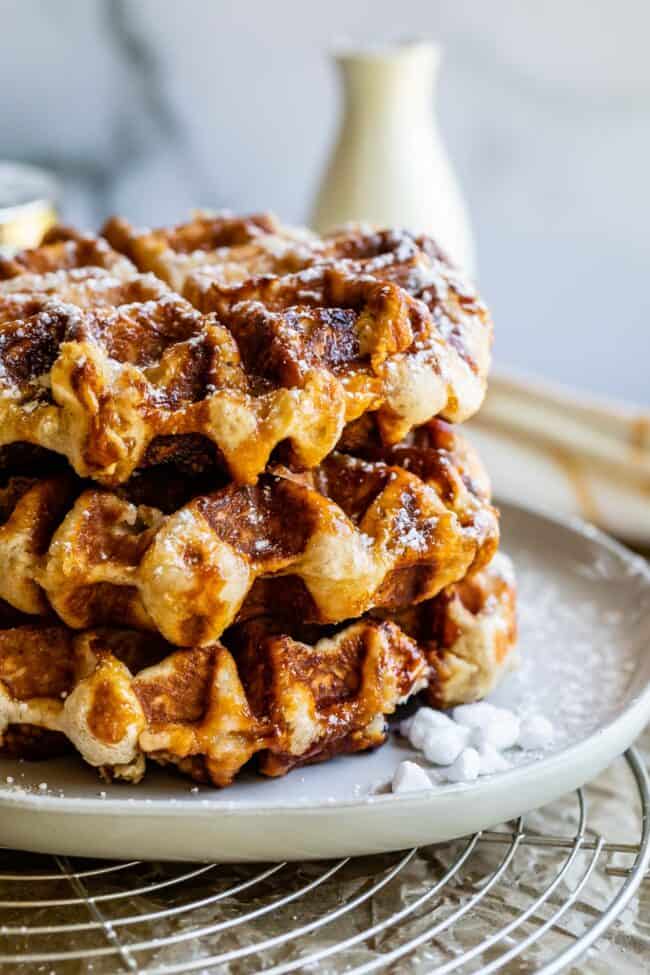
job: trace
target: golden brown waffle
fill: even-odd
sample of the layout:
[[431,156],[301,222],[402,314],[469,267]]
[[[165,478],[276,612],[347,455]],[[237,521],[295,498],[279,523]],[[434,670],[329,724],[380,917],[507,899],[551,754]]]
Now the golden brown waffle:
[[165,438],[181,450],[184,437],[196,434],[215,444],[235,480],[250,483],[263,470],[274,447],[285,441],[291,442],[293,459],[301,466],[314,467],[335,445],[346,423],[382,402],[382,380],[365,361],[371,350],[359,351],[357,332],[368,314],[377,315],[376,354],[389,364],[391,356],[386,350],[397,321],[380,294],[378,311],[370,298],[367,309],[329,317],[325,309],[315,310],[313,319],[294,320],[290,314],[272,319],[255,305],[241,310],[230,332],[210,316],[204,317],[172,293],[157,300],[119,306],[84,309],[57,302],[28,299],[29,316],[2,324],[0,338],[0,444],[28,442],[65,455],[80,476],[90,476],[107,484],[123,483],[146,459],[147,450]]
[[167,286],[153,275],[140,275],[134,270],[127,278],[119,277],[103,269],[90,268],[55,271],[40,275],[26,274],[0,283],[0,324],[27,319],[58,304],[68,304],[87,309],[106,307],[111,308],[134,303],[141,303],[159,299],[169,292]]
[[162,438],[175,438],[181,452],[186,435],[200,435],[215,444],[234,478],[249,483],[263,470],[271,451],[279,443],[290,440],[297,463],[311,467],[333,448],[345,423],[347,403],[355,413],[359,401],[324,364],[305,371],[293,384],[247,372],[231,334],[211,317],[203,317],[186,302],[172,294],[155,301],[86,310],[52,300],[24,319],[4,323],[0,330],[0,444],[31,443],[65,455],[80,476],[88,476],[107,484],[122,484],[140,464],[147,463],[146,452]]
[[[318,319],[316,309],[356,310],[372,290],[372,281],[383,283],[390,298],[399,345],[383,371],[384,387],[379,419],[385,439],[397,443],[413,426],[439,414],[453,422],[460,422],[478,410],[484,396],[492,341],[492,324],[486,308],[473,288],[449,262],[431,238],[416,237],[404,231],[377,231],[356,225],[324,239],[282,226],[270,215],[240,218],[200,215],[192,222],[168,230],[138,231],[116,217],[103,230],[117,249],[125,251],[142,270],[153,270],[179,290],[202,312],[216,312],[229,327],[233,308],[243,302],[257,302],[266,309],[266,327],[270,332],[287,331],[287,318]],[[409,308],[409,326],[401,325],[398,295],[404,299],[405,292],[418,302]],[[251,312],[240,310],[238,319],[250,317]],[[380,364],[375,350],[372,366]]]
[[[420,534],[423,510],[412,491],[416,483],[404,476],[410,475],[431,489],[457,519],[462,537],[474,539],[475,553],[462,575],[478,571],[492,559],[498,544],[498,523],[495,510],[490,506],[490,482],[477,454],[459,433],[443,421],[437,420],[422,427],[403,445],[374,447],[371,439],[351,455],[333,454],[311,474],[309,480],[320,493],[334,501],[361,530],[364,536],[381,538],[382,525],[388,532],[387,549],[395,554],[402,539],[406,545],[393,569],[373,596],[373,604],[393,610],[432,597],[438,590],[438,582],[448,569],[455,575],[447,577],[446,585],[458,578],[452,565],[456,558],[443,540],[425,551]],[[325,618],[314,612],[313,598],[305,586],[305,580],[290,576],[269,575],[256,580],[240,612],[240,618],[271,612],[281,616],[300,616],[305,620]],[[335,593],[344,581],[335,575],[335,556],[322,571],[330,579]],[[350,568],[351,577],[360,569]],[[352,612],[350,607],[349,617],[364,611]]]
[[479,700],[494,690],[501,678],[517,664],[515,649],[517,640],[516,588],[512,563],[505,554],[497,553],[488,567],[441,592],[436,598],[391,615],[391,619],[407,634],[416,641],[426,657],[431,669],[426,695],[430,704],[439,709]]
[[80,235],[66,228],[54,228],[41,247],[19,253],[14,259],[0,259],[0,324],[27,319],[50,308],[56,310],[57,303],[73,305],[84,309],[103,308],[116,308],[122,305],[155,301],[170,293],[167,285],[153,274],[142,275],[129,260],[111,249],[105,240],[87,235]]
[[[448,265],[411,237],[354,235],[326,240],[306,237],[300,244],[300,256],[277,258],[275,271],[312,263],[305,271],[280,277],[247,277],[237,286],[212,282],[212,290],[194,295],[198,305],[217,309],[224,324],[210,314],[199,314],[151,275],[140,275],[103,240],[58,229],[42,247],[6,262],[0,294],[0,446],[26,442],[65,455],[78,473],[112,486],[125,482],[164,442],[167,455],[183,451],[187,437],[206,441],[237,482],[253,483],[278,445],[289,444],[292,463],[305,469],[316,465],[332,450],[346,426],[371,413],[385,442],[396,443],[414,427],[439,414],[454,420],[464,419],[477,408],[483,395],[492,330],[486,310],[471,293],[462,291]],[[219,252],[262,244],[283,235],[297,247],[298,234],[275,226],[268,217],[236,218],[220,217],[149,235],[182,256]],[[147,268],[157,264],[142,257],[141,237],[130,235],[118,221],[112,235]]]
[[60,478],[9,484],[4,526],[0,527],[0,553],[13,567],[0,586],[0,595],[19,609],[39,613],[49,604],[68,625],[77,628],[111,624],[157,629],[171,642],[182,646],[211,645],[234,620],[290,607],[307,621],[336,622],[357,617],[375,606],[393,610],[432,597],[444,587],[483,567],[491,558],[498,544],[498,523],[479,462],[462,437],[439,420],[427,429],[428,446],[417,473],[391,463],[390,447],[381,460],[364,460],[335,452],[316,471],[297,475],[282,467],[262,476],[254,487],[229,484],[209,494],[201,494],[168,516],[150,505],[136,505],[123,495],[93,489],[65,495]]
[[[260,619],[239,625],[227,635],[228,649],[221,644],[175,652],[154,636],[133,631],[101,630],[74,633],[61,625],[25,624],[0,632],[0,711],[5,742],[19,755],[36,728],[64,735],[90,764],[98,767],[108,776],[137,781],[144,772],[145,756],[172,765],[199,780],[226,786],[249,759],[258,754],[258,766],[265,775],[282,775],[295,766],[381,745],[386,735],[385,716],[431,681],[434,704],[466,703],[491,688],[506,668],[514,636],[514,588],[509,569],[492,565],[461,587],[453,587],[402,621],[362,619],[330,635],[320,635],[317,628],[295,635],[274,620]],[[48,740],[44,746],[60,748],[59,740]]]
[[283,647],[275,636],[257,647],[268,685],[264,693],[254,666],[245,676],[251,687],[248,694],[232,654],[222,645],[175,652],[137,631],[99,630],[76,634],[64,627],[24,626],[0,632],[0,687],[3,730],[21,726],[35,726],[64,734],[89,764],[102,768],[106,775],[137,781],[143,774],[145,754],[162,763],[172,763],[194,778],[226,786],[255,753],[268,753],[261,766],[266,774],[281,774],[294,765],[380,745],[385,737],[385,716],[426,682],[427,664],[415,645],[406,638],[394,638],[390,624],[372,624],[311,647],[293,642]]
[[100,268],[108,270],[115,276],[124,277],[131,275],[135,270],[134,265],[124,256],[112,248],[105,239],[81,233],[69,227],[57,226],[48,231],[39,247],[22,251],[10,258],[0,256],[0,281],[16,278],[20,276],[43,275],[53,272],[77,269]]
[[63,519],[75,497],[75,486],[72,478],[62,475],[39,480],[23,477],[12,477],[4,488],[0,489],[0,557],[2,565],[0,576],[0,599],[5,600],[17,610],[30,614],[49,614],[50,608],[46,596],[36,579],[38,568],[47,552],[53,533]]
[[219,281],[225,284],[239,282],[253,275],[270,273],[283,274],[303,268],[313,261],[314,253],[325,248],[317,236],[304,229],[283,227],[270,212],[240,217],[227,211],[212,213],[198,212],[190,222],[173,227],[153,230],[135,228],[124,218],[112,217],[101,232],[114,248],[128,256],[141,270],[153,272],[177,291],[182,292],[188,275],[196,270],[206,270],[211,281]]
[[404,231],[370,229],[354,225],[341,232],[311,243],[293,262],[305,269],[290,275],[285,265],[261,276],[251,269],[247,279],[239,281],[224,280],[217,263],[194,271],[183,283],[183,293],[203,312],[215,311],[227,321],[232,307],[243,301],[257,301],[275,312],[295,306],[346,307],[358,300],[359,291],[374,280],[398,288],[426,307],[427,314],[411,315],[412,342],[391,362],[385,399],[378,416],[384,439],[397,443],[412,427],[438,414],[453,422],[462,422],[479,409],[485,393],[492,340],[492,324],[488,311],[471,284],[452,266],[432,239],[425,236],[416,237]]
[[435,707],[461,703],[487,693],[511,661],[515,634],[514,582],[496,559],[498,524],[486,474],[472,449],[442,418],[464,420],[481,404],[489,359],[492,326],[486,309],[430,239],[357,227],[323,238],[279,225],[272,216],[204,215],[171,230],[137,232],[121,219],[108,222],[105,240],[57,227],[38,248],[0,262],[0,582],[0,726],[6,751],[47,756],[70,744],[108,776],[139,779],[147,756],[223,786],[254,756],[265,774],[382,744],[388,714],[424,686]]

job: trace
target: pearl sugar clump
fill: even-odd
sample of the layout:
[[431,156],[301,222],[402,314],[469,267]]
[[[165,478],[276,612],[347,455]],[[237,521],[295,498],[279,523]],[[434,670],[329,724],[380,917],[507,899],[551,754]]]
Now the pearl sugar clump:
[[521,722],[521,726],[518,743],[521,748],[527,750],[535,750],[545,748],[552,742],[554,735],[554,731],[552,723],[545,717],[541,715],[533,715]]
[[[399,731],[433,765],[438,766],[448,782],[466,782],[475,780],[481,775],[493,774],[508,769],[511,764],[501,752],[516,746],[526,750],[542,749],[552,742],[554,735],[553,724],[542,715],[531,715],[521,720],[513,711],[483,701],[455,707],[450,714],[425,707],[418,709],[413,716],[401,722]],[[403,792],[430,787],[431,783],[423,769],[413,762],[402,762],[396,772],[393,782],[393,792]]]
[[514,712],[503,708],[496,707],[486,702],[479,702],[475,704],[463,705],[454,708],[452,713],[454,721],[472,730],[471,742],[479,748],[486,744],[490,744],[500,751],[514,746],[518,742],[520,731],[520,720]]
[[442,728],[437,732],[430,732],[425,739],[422,750],[426,759],[433,764],[444,766],[452,765],[466,748],[467,744],[467,736],[462,733],[462,728]]
[[446,770],[446,778],[452,782],[463,782],[475,780],[481,773],[481,758],[478,751],[472,747],[467,747],[461,753],[451,766]]
[[434,733],[456,727],[455,723],[444,713],[427,707],[421,707],[413,717],[400,723],[400,733],[410,741],[414,748],[423,749],[426,740]]
[[403,761],[398,767],[392,781],[392,789],[393,793],[402,793],[418,791],[431,788],[432,783],[424,769],[416,763],[409,761]]

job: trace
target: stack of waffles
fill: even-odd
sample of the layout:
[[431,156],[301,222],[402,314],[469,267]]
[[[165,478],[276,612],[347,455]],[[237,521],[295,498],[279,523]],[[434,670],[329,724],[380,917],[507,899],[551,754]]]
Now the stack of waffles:
[[486,472],[457,426],[480,407],[486,384],[493,328],[484,304],[430,238],[354,225],[325,238],[281,225],[270,215],[241,216],[202,213],[179,227],[144,232],[115,217],[98,238],[56,227],[37,249],[0,261],[0,729],[5,754],[45,757],[73,748],[106,778],[139,781],[148,761],[173,765],[196,780],[227,786],[251,760],[263,775],[279,776],[296,766],[382,745],[389,715],[416,693],[437,709],[476,700],[490,691],[512,662],[515,639],[515,588],[509,561],[497,552],[499,532]]

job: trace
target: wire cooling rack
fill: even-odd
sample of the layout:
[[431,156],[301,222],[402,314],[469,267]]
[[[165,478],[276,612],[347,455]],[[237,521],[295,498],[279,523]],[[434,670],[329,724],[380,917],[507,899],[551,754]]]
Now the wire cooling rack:
[[[650,796],[648,776],[637,753],[631,749],[617,764],[628,771],[613,788],[618,798],[625,787],[625,808],[638,804],[637,834],[630,843],[600,835],[589,822],[588,805],[599,800],[597,783],[519,821],[451,843],[388,855],[299,864],[248,865],[112,863],[0,851],[0,934],[2,971],[21,973],[104,973],[135,972],[158,975],[186,972],[214,973],[366,972],[536,972],[548,975],[565,970],[593,946],[593,957],[573,971],[619,971],[618,963],[598,945],[614,950],[611,934],[602,938],[637,893],[650,859]],[[650,951],[650,934],[638,929],[626,932],[621,920],[618,951],[627,953],[626,972],[647,970],[641,961],[636,968],[633,960]]]

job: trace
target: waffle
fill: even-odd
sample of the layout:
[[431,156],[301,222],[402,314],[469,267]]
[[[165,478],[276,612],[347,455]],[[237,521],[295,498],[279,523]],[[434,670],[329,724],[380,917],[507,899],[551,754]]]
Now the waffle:
[[[354,618],[375,607],[394,610],[432,597],[446,586],[479,569],[492,558],[498,543],[498,521],[489,501],[489,486],[478,460],[461,436],[438,420],[421,433],[420,467],[416,473],[391,462],[390,447],[378,461],[334,453],[312,472],[296,474],[281,466],[262,476],[254,487],[231,484],[196,497],[168,516],[150,504],[133,504],[127,487],[121,494],[84,487],[64,475],[41,479],[11,478],[5,491],[4,523],[0,528],[0,556],[13,568],[0,582],[0,596],[21,611],[36,613],[52,608],[71,627],[81,629],[110,623],[160,631],[170,642],[183,646],[211,645],[233,621],[289,607],[309,622],[332,623]],[[141,500],[159,501],[160,485],[149,496],[141,490]]]
[[[412,427],[439,414],[453,423],[464,421],[478,409],[484,396],[493,333],[488,311],[473,290],[430,238],[393,231],[374,231],[357,226],[323,239],[279,224],[270,214],[237,219],[229,215],[199,215],[190,223],[166,230],[138,231],[117,217],[108,222],[103,231],[115,246],[129,255],[142,270],[154,271],[180,291],[203,313],[216,312],[228,328],[251,331],[251,317],[276,341],[296,331],[296,319],[300,319],[302,330],[321,331],[324,316],[340,325],[352,309],[362,312],[359,333],[362,351],[370,338],[373,371],[383,379],[379,418],[384,438],[397,443]],[[377,316],[388,322],[384,342],[377,343],[372,298],[386,312]]]
[[125,482],[137,467],[147,463],[147,450],[162,439],[174,437],[181,452],[186,435],[200,435],[215,445],[234,478],[243,483],[255,481],[276,445],[289,439],[298,464],[313,466],[334,447],[344,426],[347,402],[353,416],[360,402],[327,367],[309,369],[293,386],[246,372],[232,335],[212,317],[202,316],[183,300],[171,294],[156,301],[87,310],[57,301],[39,302],[35,314],[3,324],[0,333],[0,444],[27,442],[65,455],[78,474],[111,486]]
[[[27,442],[64,455],[78,473],[111,487],[123,483],[164,444],[168,456],[183,451],[187,437],[205,440],[236,482],[253,483],[276,447],[288,444],[291,463],[304,469],[317,465],[334,447],[346,427],[371,412],[385,442],[397,443],[414,427],[437,415],[460,421],[476,410],[483,396],[492,332],[486,310],[430,245],[405,235],[353,234],[326,239],[280,227],[269,216],[202,218],[179,228],[139,235],[118,219],[109,223],[105,232],[137,261],[140,269],[176,281],[159,253],[201,266],[210,256],[210,284],[206,289],[192,276],[182,285],[200,308],[198,312],[151,274],[142,274],[104,240],[58,228],[42,246],[0,264],[0,445]],[[237,265],[240,271],[225,274],[219,261]],[[267,255],[263,260],[251,257],[250,247]]]
[[134,265],[123,255],[112,248],[105,239],[88,234],[83,234],[69,227],[57,226],[47,232],[38,247],[21,251],[12,257],[0,257],[0,282],[21,277],[25,281],[29,280],[29,276],[43,276],[53,272],[95,268],[110,270],[113,276],[125,278],[134,273]]
[[69,477],[62,475],[39,480],[27,477],[11,477],[4,488],[0,489],[0,554],[3,570],[0,574],[0,598],[10,604],[14,609],[27,614],[49,614],[50,608],[44,592],[36,580],[38,569],[46,553],[53,533],[64,517],[75,496],[74,481]]
[[206,270],[210,280],[233,284],[259,274],[285,274],[305,267],[313,261],[315,254],[325,249],[318,237],[305,229],[283,227],[272,214],[264,213],[241,217],[225,211],[212,214],[199,212],[190,222],[173,227],[153,230],[135,228],[124,218],[114,217],[108,220],[101,233],[116,250],[125,254],[142,270],[152,272],[179,292],[183,291],[187,279],[193,271]]
[[143,232],[114,217],[99,238],[56,227],[37,248],[0,261],[0,561],[0,731],[5,754],[44,757],[73,747],[106,777],[138,781],[148,758],[223,787],[253,758],[266,776],[282,775],[295,766],[382,745],[388,716],[411,695],[422,692],[435,708],[471,701],[488,693],[511,664],[516,631],[514,582],[507,565],[495,557],[499,533],[486,474],[476,454],[448,421],[463,421],[478,408],[484,393],[493,330],[485,306],[429,238],[356,226],[325,237],[282,226],[271,215],[198,214],[189,224]]
[[[254,755],[261,773],[271,776],[283,775],[293,767],[381,745],[386,736],[386,716],[431,681],[434,701],[448,705],[466,702],[493,685],[506,668],[514,630],[514,592],[509,570],[492,565],[462,587],[453,587],[418,610],[417,620],[361,619],[329,635],[288,633],[274,619],[262,618],[239,625],[227,634],[227,643],[175,652],[155,636],[134,631],[101,629],[76,633],[60,625],[24,623],[0,632],[0,697],[4,746],[19,754],[35,741],[60,750],[62,736],[107,777],[138,781],[144,772],[146,756],[161,764],[172,764],[195,779],[225,787]],[[37,728],[50,737],[38,739]]]
[[515,650],[517,638],[516,585],[512,563],[507,556],[497,553],[488,567],[464,579],[440,593],[436,598],[392,615],[391,619],[406,634],[416,641],[426,657],[431,669],[425,694],[429,703],[436,708],[447,708],[480,700],[494,690],[503,676],[516,666],[518,661]]
[[[48,237],[43,246],[0,263],[0,439],[4,445],[30,443],[65,455],[79,474],[112,485],[124,482],[139,464],[156,463],[162,448],[168,459],[186,455],[187,441],[206,440],[238,481],[253,482],[278,442],[291,441],[298,462],[311,467],[335,445],[348,413],[364,407],[353,383],[333,375],[326,357],[298,377],[294,368],[268,375],[243,362],[231,334],[210,316],[199,315],[155,276],[138,274],[133,264],[102,240],[60,229]],[[370,391],[363,402],[370,403],[375,394]]]
[[170,292],[168,286],[153,274],[141,274],[129,260],[115,251],[101,238],[79,234],[68,228],[59,227],[50,231],[41,247],[21,252],[11,259],[0,259],[0,325],[28,318],[55,306],[55,303],[69,304],[83,309],[104,308],[116,308],[124,305],[158,300]]
[[[253,303],[239,309],[228,330],[171,293],[155,300],[112,307],[83,308],[34,296],[23,301],[26,317],[3,323],[0,338],[0,444],[28,442],[65,455],[80,476],[88,476],[110,486],[127,481],[136,468],[148,462],[147,452],[162,440],[182,451],[186,436],[200,436],[214,445],[234,480],[250,484],[264,468],[274,447],[288,440],[292,459],[298,466],[313,467],[335,447],[345,423],[382,404],[383,380],[377,375],[391,360],[391,353],[374,372],[359,353],[356,331],[365,313],[345,312],[330,318],[324,309],[315,309],[313,319],[294,319],[291,312],[278,316]],[[375,335],[377,355],[382,358],[395,325],[387,295],[375,295],[384,309],[385,335],[379,326]]]
[[54,271],[43,274],[27,274],[5,281],[0,281],[0,325],[14,321],[27,319],[52,307],[53,303],[68,304],[84,309],[101,308],[114,308],[124,305],[158,300],[168,293],[168,287],[153,275],[142,275],[133,270],[128,277],[116,276],[112,271],[92,267]]
[[226,322],[231,311],[241,301],[257,301],[276,311],[296,306],[347,307],[359,301],[359,293],[375,280],[415,299],[421,313],[411,315],[411,340],[391,362],[386,379],[385,401],[378,414],[384,438],[390,442],[400,441],[412,427],[438,414],[452,422],[463,422],[479,409],[485,394],[492,340],[492,324],[488,311],[474,289],[452,265],[431,238],[392,230],[379,231],[356,225],[304,247],[292,262],[307,269],[291,274],[286,264],[262,276],[251,267],[247,280],[225,280],[217,263],[205,266],[188,275],[182,286],[184,294],[203,312],[216,311]]
[[285,657],[276,639],[259,646],[260,663],[271,683],[264,690],[252,667],[247,676],[252,690],[247,693],[232,654],[223,645],[173,652],[136,631],[100,630],[76,634],[61,626],[24,626],[0,632],[0,673],[4,726],[35,726],[63,734],[90,764],[101,768],[107,776],[137,781],[143,775],[145,754],[162,763],[172,763],[194,778],[225,787],[254,754],[267,751],[278,757],[261,768],[268,774],[281,774],[293,765],[378,746],[385,738],[385,715],[426,682],[427,664],[412,641],[391,639],[389,624],[379,624],[310,647],[292,643]]

